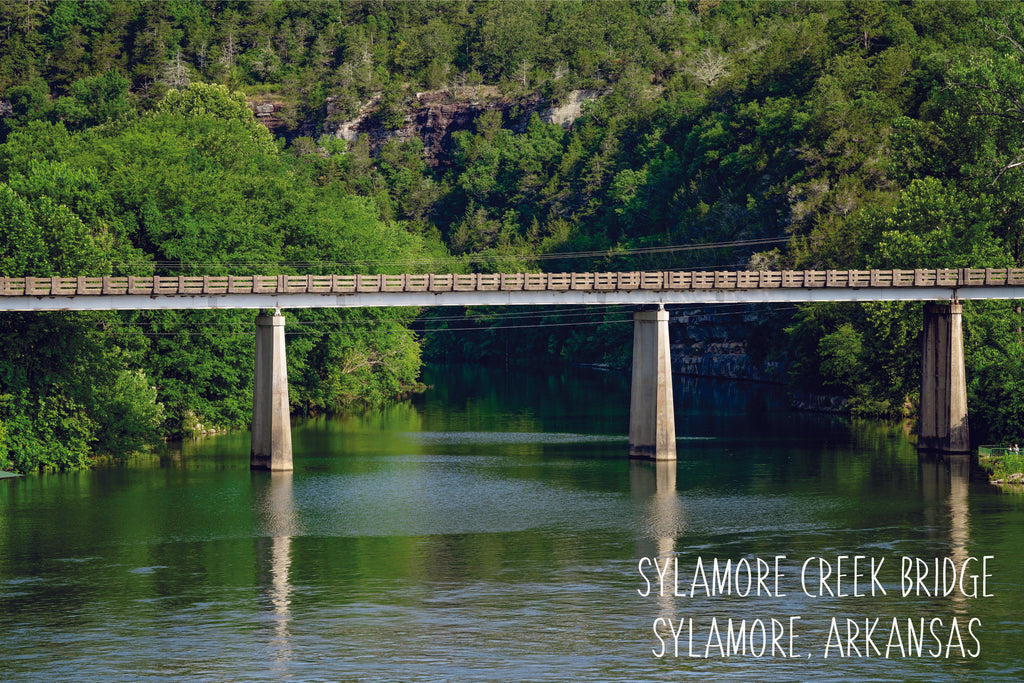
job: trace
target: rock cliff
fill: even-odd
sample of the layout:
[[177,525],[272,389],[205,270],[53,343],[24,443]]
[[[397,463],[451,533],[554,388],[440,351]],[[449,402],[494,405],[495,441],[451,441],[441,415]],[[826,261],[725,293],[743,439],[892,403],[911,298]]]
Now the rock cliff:
[[768,382],[782,382],[784,378],[784,368],[781,362],[756,357],[750,351],[751,328],[760,320],[757,311],[724,311],[710,309],[688,309],[684,312],[672,311],[670,319],[670,339],[673,369],[676,374]]
[[524,131],[532,115],[536,113],[542,121],[569,127],[581,114],[585,103],[600,96],[599,92],[591,90],[571,91],[559,105],[551,106],[538,93],[515,99],[504,97],[496,87],[480,86],[446,90],[415,93],[406,103],[407,113],[400,127],[388,130],[380,121],[381,99],[379,95],[364,103],[355,117],[340,121],[340,107],[334,98],[328,96],[322,122],[309,121],[300,123],[294,130],[289,130],[280,117],[281,102],[268,98],[249,101],[255,116],[275,134],[289,139],[301,135],[313,137],[328,135],[351,141],[364,134],[368,137],[372,154],[376,154],[384,144],[393,139],[403,140],[417,138],[423,140],[425,157],[432,167],[446,166],[451,150],[452,133],[459,131],[474,131],[476,120],[486,111],[498,111],[502,116],[504,127],[519,132]]

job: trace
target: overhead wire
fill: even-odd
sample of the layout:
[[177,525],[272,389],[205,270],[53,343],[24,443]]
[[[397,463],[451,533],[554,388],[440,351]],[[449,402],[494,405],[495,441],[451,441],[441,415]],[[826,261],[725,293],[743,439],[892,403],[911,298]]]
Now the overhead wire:
[[[428,323],[472,319],[486,322],[495,319],[531,318],[540,317],[581,317],[609,311],[613,312],[617,309],[634,309],[634,304],[588,304],[572,306],[564,306],[534,310],[527,306],[509,307],[502,310],[507,311],[511,308],[513,312],[468,314],[462,315],[423,316],[413,318],[413,323]],[[310,320],[296,320],[288,321],[288,325],[303,325],[307,326],[334,325],[374,326],[380,321]],[[248,321],[204,321],[188,323],[195,325],[214,327],[245,327],[253,324]],[[145,321],[103,321],[104,325],[122,326],[137,325],[161,325],[167,322],[158,320]],[[697,304],[677,304],[673,306],[693,306],[702,307],[713,306],[717,308],[736,306],[750,306],[755,304],[736,303]],[[722,312],[709,315],[729,314]]]
[[[380,267],[422,265],[462,264],[487,261],[548,260],[591,258],[612,258],[768,245],[788,241],[785,236],[698,244],[560,252],[541,254],[478,254],[461,256],[412,259],[368,259],[341,261],[287,261],[271,262],[241,261],[229,263],[174,261],[129,262],[115,265],[128,266],[148,265],[162,268],[243,267],[292,267],[301,268],[352,267],[360,265],[373,265]],[[629,304],[600,304],[568,309],[562,306],[545,310],[517,310],[513,312],[420,317],[405,323],[417,333],[428,334],[443,332],[524,329],[629,323],[632,318],[559,322],[575,318],[583,318],[602,313],[606,316],[618,309],[629,308]],[[294,325],[309,328],[326,326],[356,328],[377,327],[381,321],[337,321],[293,320],[288,335],[317,334],[321,332],[295,330]],[[686,271],[743,267],[744,263],[723,264],[722,263],[659,269],[663,270]],[[202,332],[179,331],[142,331],[143,336],[202,336]],[[194,322],[188,324],[203,327],[249,327],[249,322]],[[548,318],[545,322],[525,324],[487,325],[496,320],[510,322],[517,319]],[[121,327],[166,324],[162,321],[126,321],[112,324]],[[471,327],[437,326],[437,323],[463,321],[477,324]],[[737,314],[746,311],[720,312],[699,314],[709,316]],[[239,331],[235,333],[247,337],[255,333]],[[722,306],[746,305],[750,304],[718,304]],[[693,304],[703,307],[707,304]]]
[[382,259],[378,258],[352,259],[338,261],[324,260],[300,261],[243,261],[221,262],[178,260],[132,261],[113,263],[114,267],[128,267],[149,266],[168,269],[216,267],[243,267],[248,268],[267,267],[321,268],[332,267],[349,268],[359,266],[373,266],[382,267],[478,263],[490,261],[541,261],[595,258],[612,258],[758,246],[765,246],[789,241],[790,237],[768,237],[720,242],[619,249],[613,248],[567,252],[499,254],[470,254],[459,256],[426,257],[399,259]]
[[[444,332],[485,331],[493,332],[507,330],[619,324],[633,322],[628,310],[606,310],[611,308],[632,309],[628,304],[603,304],[566,312],[555,309],[543,312],[526,312],[494,316],[482,316],[468,317],[450,316],[414,320],[410,323],[411,331],[420,334],[430,334]],[[286,335],[292,336],[331,333],[338,330],[310,329],[327,327],[344,328],[364,328],[376,327],[379,321],[308,321],[296,320],[288,323],[293,329],[286,329]],[[734,315],[747,315],[754,312],[749,307],[757,304],[711,304],[715,308],[727,306],[745,306],[738,310],[695,311],[687,314],[703,318],[711,318]],[[206,328],[230,326],[250,328],[233,332],[237,336],[253,336],[252,323],[246,322],[222,323],[202,322],[190,324],[195,327]],[[149,337],[176,336],[206,336],[207,332],[188,330],[172,331],[141,331],[141,335]],[[538,317],[550,319],[536,323],[487,325],[494,317],[509,321],[520,318],[534,318]],[[586,317],[602,313],[606,315],[624,312],[627,316],[620,319],[586,320],[565,321],[570,318]],[[158,324],[159,321],[127,321],[108,325],[121,328]],[[483,323],[469,327],[430,326],[437,322],[461,321]],[[775,312],[797,310],[796,306],[772,307]],[[402,333],[410,328],[379,331],[391,333]],[[709,304],[691,304],[700,308],[707,308]],[[416,322],[425,323],[422,329],[417,328]]]

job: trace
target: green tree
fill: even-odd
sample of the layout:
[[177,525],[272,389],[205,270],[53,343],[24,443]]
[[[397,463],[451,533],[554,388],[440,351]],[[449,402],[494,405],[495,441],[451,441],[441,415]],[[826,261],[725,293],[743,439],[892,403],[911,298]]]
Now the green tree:
[[822,337],[818,344],[818,353],[825,386],[839,389],[848,392],[854,389],[864,361],[863,355],[864,349],[863,339],[850,323],[843,323],[836,331]]
[[112,70],[102,75],[78,80],[71,87],[68,95],[59,99],[54,106],[54,115],[67,126],[74,129],[90,127],[112,121],[127,121],[136,115],[136,109],[129,92],[129,81],[116,70]]
[[223,85],[198,83],[191,83],[184,91],[171,89],[157,107],[156,112],[194,118],[211,118],[239,125],[264,152],[272,152],[275,148],[273,137],[267,129],[256,121],[243,93],[237,91],[232,92]]
[[21,85],[15,85],[7,89],[4,93],[4,98],[10,103],[11,113],[2,120],[2,127],[0,131],[6,135],[10,131],[26,124],[31,121],[44,118],[50,111],[49,89],[46,81],[41,78],[34,78]]

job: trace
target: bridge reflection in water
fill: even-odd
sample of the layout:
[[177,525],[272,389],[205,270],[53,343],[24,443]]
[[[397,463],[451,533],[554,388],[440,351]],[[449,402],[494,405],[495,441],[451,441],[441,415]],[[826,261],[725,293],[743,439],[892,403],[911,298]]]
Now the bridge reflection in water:
[[[675,558],[677,539],[684,535],[686,523],[685,510],[682,499],[676,488],[677,462],[664,460],[651,462],[635,460],[630,463],[630,484],[632,497],[640,511],[641,532],[637,550],[637,557],[656,558],[663,563]],[[676,610],[674,590],[657,591],[656,598],[660,617],[667,619],[676,619]]]
[[[919,473],[923,499],[933,504],[926,509],[926,521],[930,529],[949,528],[949,555],[958,569],[962,567],[969,556],[970,529],[969,489],[971,465],[971,456],[967,454],[926,454],[919,457]],[[955,611],[962,614],[967,612],[967,601],[961,590],[953,590],[950,596]]]
[[258,513],[261,534],[256,540],[257,547],[258,575],[266,577],[261,583],[266,586],[270,609],[268,617],[271,635],[269,645],[271,659],[282,672],[293,657],[289,628],[292,620],[291,605],[293,588],[290,579],[292,560],[292,538],[297,532],[297,515],[294,502],[292,472],[284,471],[253,476],[255,507]]
[[[638,574],[637,589],[644,598],[657,607],[657,614],[652,620],[657,641],[652,644],[656,653],[660,644],[669,657],[686,647],[692,657],[692,624],[705,616],[698,656],[714,640],[706,631],[707,617],[722,617],[724,605],[733,611],[738,603],[727,598],[721,602],[696,601],[687,595],[695,560],[709,544],[698,530],[687,543],[685,496],[676,490],[677,462],[634,462],[630,466],[631,494],[640,518],[636,555],[644,563]],[[935,591],[926,595],[928,620],[940,613],[939,604],[946,603],[952,615],[961,619],[960,628],[966,628],[974,614],[971,592],[982,588],[973,584],[971,574],[982,572],[981,557],[971,557],[971,519],[969,494],[972,457],[967,454],[921,454],[917,460],[924,526],[933,550],[883,558],[896,562],[889,569],[891,578],[903,576],[903,558],[925,563],[923,568],[916,565],[910,575],[917,579],[922,590]],[[786,570],[792,582],[803,578],[799,568],[803,557],[790,553]],[[790,589],[787,599],[772,605],[790,605],[794,613],[800,609],[803,593]],[[739,558],[711,558],[702,556],[708,572],[713,561],[717,572],[719,559],[735,561]],[[889,591],[896,596],[904,585],[901,577]],[[742,555],[753,564],[750,551]],[[846,628],[858,619],[847,619]],[[763,618],[762,614],[752,612],[754,618]],[[676,575],[675,559],[681,574]]]

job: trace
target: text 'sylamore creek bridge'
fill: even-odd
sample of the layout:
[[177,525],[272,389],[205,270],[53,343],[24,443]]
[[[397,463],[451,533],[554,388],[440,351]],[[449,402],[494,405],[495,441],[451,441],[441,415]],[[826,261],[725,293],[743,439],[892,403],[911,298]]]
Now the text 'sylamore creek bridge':
[[630,418],[629,456],[659,460],[676,459],[667,305],[694,304],[853,301],[921,301],[925,303],[918,449],[965,453],[969,447],[960,301],[976,299],[1024,299],[1024,269],[955,269],[784,271],[671,271],[491,274],[306,275],[102,277],[34,277],[0,278],[0,311],[190,309],[273,309],[274,313],[256,317],[255,370],[251,464],[254,469],[291,470],[292,462],[283,309],[339,307],[392,307],[623,304],[635,306]]

